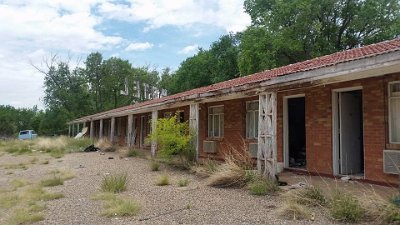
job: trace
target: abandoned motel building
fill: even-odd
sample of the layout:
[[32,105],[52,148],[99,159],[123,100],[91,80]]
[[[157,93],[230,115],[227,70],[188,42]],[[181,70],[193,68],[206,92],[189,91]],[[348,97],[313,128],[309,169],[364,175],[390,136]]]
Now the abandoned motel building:
[[243,146],[258,163],[269,160],[273,160],[276,173],[286,170],[314,175],[333,177],[349,176],[353,178],[373,183],[391,185],[398,184],[400,160],[400,40],[399,38],[344,51],[222,82],[172,95],[118,108],[69,121],[70,135],[75,135],[81,127],[87,127],[91,139],[108,138],[112,143],[143,149],[155,154],[157,149],[156,143],[149,144],[145,139],[155,127],[155,121],[159,118],[165,118],[177,114],[180,121],[188,121],[190,127],[196,133],[194,143],[198,159],[210,159],[223,160],[224,155],[233,147]]

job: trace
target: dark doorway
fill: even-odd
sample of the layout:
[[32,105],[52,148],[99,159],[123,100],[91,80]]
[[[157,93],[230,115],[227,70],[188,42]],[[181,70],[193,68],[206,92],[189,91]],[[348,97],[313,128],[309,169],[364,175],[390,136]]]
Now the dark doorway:
[[306,168],[306,140],[305,117],[305,97],[300,97],[298,98],[290,98],[287,100],[288,108],[288,133],[289,155],[289,167],[298,168]]

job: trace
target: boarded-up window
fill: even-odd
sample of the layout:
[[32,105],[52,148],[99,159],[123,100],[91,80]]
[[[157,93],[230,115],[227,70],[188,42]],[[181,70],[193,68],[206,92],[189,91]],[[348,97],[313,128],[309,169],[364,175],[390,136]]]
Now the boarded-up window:
[[400,143],[400,82],[389,83],[389,125],[390,135],[389,139],[391,143]]
[[224,110],[223,106],[214,106],[208,108],[208,137],[223,137],[224,117]]
[[258,120],[259,106],[259,102],[257,101],[246,102],[246,138],[251,139],[257,139],[258,137]]

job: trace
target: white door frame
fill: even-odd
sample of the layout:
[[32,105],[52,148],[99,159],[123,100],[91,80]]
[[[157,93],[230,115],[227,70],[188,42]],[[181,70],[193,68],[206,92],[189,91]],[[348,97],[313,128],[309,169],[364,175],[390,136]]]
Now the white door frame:
[[[339,125],[338,127],[339,119],[339,98],[338,100],[339,93],[359,90],[363,90],[362,86],[353,86],[355,87],[350,87],[335,89],[332,90],[332,157],[333,175],[341,175],[339,172],[339,165],[340,167],[339,159],[338,154],[339,156]],[[364,175],[365,173],[365,152],[363,149],[364,159]],[[363,107],[361,110],[361,115],[363,118]],[[364,134],[364,122],[363,124],[363,136]],[[362,104],[363,106],[363,99],[361,99]],[[363,97],[363,92],[362,95]]]
[[284,160],[284,166],[285,168],[289,168],[289,134],[288,111],[288,99],[299,98],[305,97],[305,94],[303,93],[301,94],[300,94],[285,96],[283,98],[283,148],[284,152],[283,156]]

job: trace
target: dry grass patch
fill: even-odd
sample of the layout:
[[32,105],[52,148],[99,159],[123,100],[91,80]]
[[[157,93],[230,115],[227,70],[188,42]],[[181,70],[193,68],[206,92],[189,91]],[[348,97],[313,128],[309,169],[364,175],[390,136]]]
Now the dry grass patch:
[[5,169],[18,169],[27,170],[28,168],[26,163],[19,163],[17,164],[6,164],[1,166]]
[[342,222],[351,223],[360,221],[364,214],[364,210],[361,206],[359,201],[353,195],[337,190],[335,190],[329,203],[329,211],[332,217],[337,220]]
[[170,180],[169,176],[165,174],[166,175],[162,175],[157,178],[156,183],[157,186],[165,186],[170,184]]
[[239,186],[243,186],[246,184],[247,180],[246,174],[246,170],[230,158],[227,158],[225,162],[221,165],[218,168],[208,179],[207,177],[207,185],[217,187],[226,187]]
[[18,225],[23,224],[32,223],[40,221],[44,219],[44,215],[40,212],[45,208],[40,208],[40,206],[31,206],[27,208],[19,208],[14,211],[10,217],[7,222],[7,225]]
[[101,139],[100,139],[94,144],[95,146],[96,147],[103,151],[108,152],[115,152],[116,150],[116,149],[107,138],[103,138]]
[[136,216],[140,209],[140,205],[135,201],[131,199],[123,198],[119,197],[114,194],[110,193],[100,193],[93,198],[96,200],[102,200],[104,205],[104,209],[102,213],[102,215],[109,217],[124,216]]
[[306,206],[299,204],[295,202],[285,201],[287,202],[284,202],[282,207],[279,210],[279,215],[284,218],[290,220],[296,220],[311,219],[312,215],[311,211]]
[[279,187],[277,183],[278,182],[272,181],[274,180],[269,179],[259,176],[259,178],[257,178],[249,182],[248,187],[251,195],[262,195],[273,194],[279,191]]
[[127,182],[127,173],[121,173],[123,174],[118,174],[112,175],[114,174],[106,175],[103,179],[101,187],[102,191],[106,192],[117,193],[122,192],[126,190]]
[[54,176],[54,177],[42,180],[41,183],[43,186],[47,187],[51,187],[55,186],[62,185],[64,184],[64,180],[60,177],[58,176]]
[[150,167],[151,171],[159,171],[160,169],[160,164],[159,163],[155,161],[151,161],[150,163]]
[[26,186],[30,184],[30,182],[24,179],[13,179],[11,182],[11,186],[15,189]]
[[185,187],[189,185],[190,181],[190,180],[186,178],[183,178],[178,181],[178,186],[181,187]]

